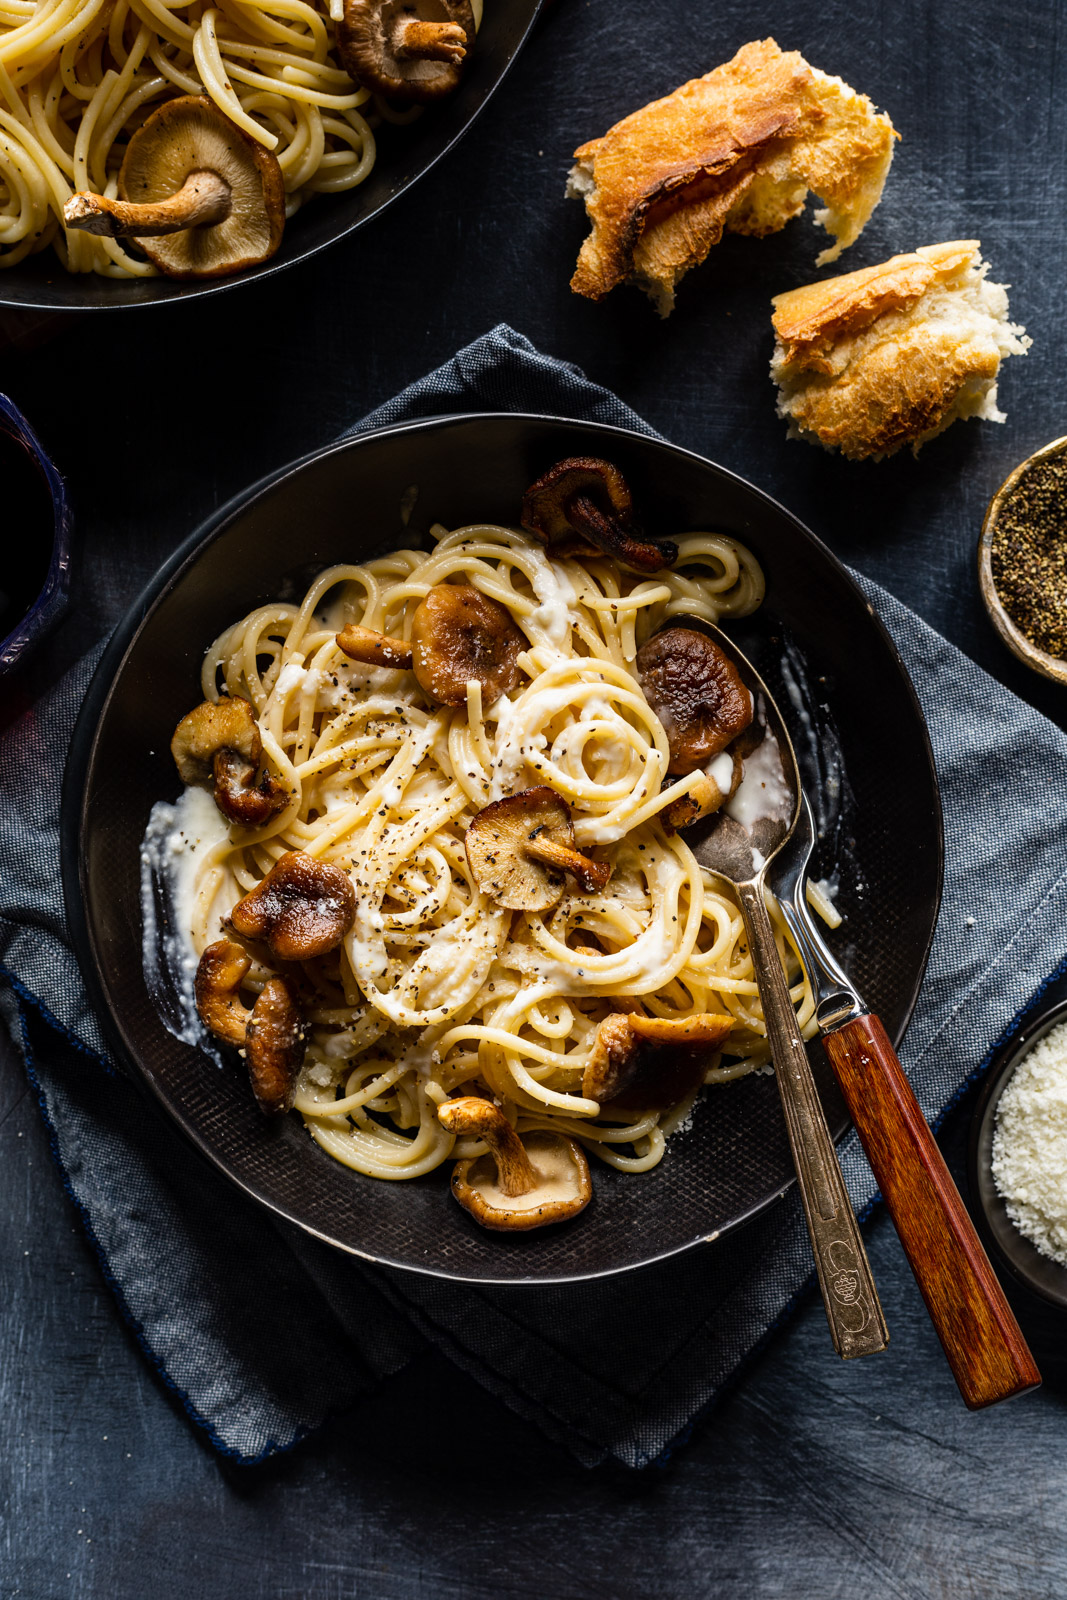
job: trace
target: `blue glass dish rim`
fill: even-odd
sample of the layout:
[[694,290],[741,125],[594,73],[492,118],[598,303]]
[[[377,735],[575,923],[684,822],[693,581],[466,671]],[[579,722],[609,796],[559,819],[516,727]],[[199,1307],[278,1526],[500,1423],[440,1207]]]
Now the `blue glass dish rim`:
[[0,430],[18,442],[27,453],[44,480],[52,505],[52,553],[44,583],[34,602],[0,643],[0,675],[10,671],[57,622],[69,605],[73,532],[73,514],[65,480],[22,410],[7,396],[0,393]]

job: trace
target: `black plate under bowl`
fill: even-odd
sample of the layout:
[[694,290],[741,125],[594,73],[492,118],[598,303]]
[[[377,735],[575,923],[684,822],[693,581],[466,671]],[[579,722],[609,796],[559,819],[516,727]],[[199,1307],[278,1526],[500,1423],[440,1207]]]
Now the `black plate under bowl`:
[[978,1226],[986,1245],[1016,1279],[1051,1304],[1067,1311],[1067,1268],[1040,1253],[1028,1239],[1017,1230],[996,1187],[992,1173],[992,1145],[999,1102],[1023,1056],[1053,1028],[1067,1019],[1067,979],[1056,983],[1047,998],[1053,1002],[1012,1034],[993,1059],[972,1116],[969,1144],[969,1177],[972,1194],[979,1204]]
[[268,262],[232,277],[185,282],[161,276],[145,279],[107,279],[94,274],[67,274],[53,251],[47,250],[0,274],[0,305],[55,311],[95,311],[156,304],[220,293],[275,274],[316,253],[367,224],[429,169],[459,141],[500,85],[526,39],[544,0],[494,0],[487,4],[470,64],[456,93],[408,125],[383,124],[376,132],[377,159],[366,182],[344,194],[314,196],[287,224],[281,249]]
[[[707,1093],[689,1131],[672,1139],[664,1162],[648,1176],[626,1176],[596,1164],[594,1201],[578,1220],[515,1238],[482,1231],[450,1198],[445,1170],[408,1182],[380,1182],[349,1171],[314,1145],[297,1115],[270,1124],[256,1111],[242,1068],[224,1071],[164,1029],[141,973],[140,842],[152,804],[179,789],[167,746],[175,724],[197,699],[202,651],[224,627],[256,605],[300,591],[310,574],[337,561],[367,558],[424,536],[432,523],[515,522],[524,488],[555,459],[572,454],[606,455],[618,463],[658,529],[715,528],[743,540],[761,561],[768,580],[767,600],[755,619],[768,652],[781,654],[785,629],[802,649],[819,696],[837,722],[855,802],[853,864],[840,890],[848,937],[834,939],[862,991],[899,1041],[916,998],[937,916],[941,873],[940,805],[928,736],[913,690],[890,639],[841,565],[795,518],[745,481],[693,454],[624,430],[543,417],[500,414],[434,419],[339,443],[292,466],[226,508],[175,555],[120,627],[94,679],[72,743],[64,796],[64,877],[68,909],[84,971],[112,1039],[200,1151],[257,1200],[342,1249],[393,1265],[471,1281],[545,1281],[583,1278],[637,1267],[720,1235],[772,1202],[794,1179],[774,1079],[759,1074]],[[820,1051],[813,1052],[831,1125],[838,1137],[848,1123]],[[399,518],[402,495],[413,484],[420,492],[408,527]]]

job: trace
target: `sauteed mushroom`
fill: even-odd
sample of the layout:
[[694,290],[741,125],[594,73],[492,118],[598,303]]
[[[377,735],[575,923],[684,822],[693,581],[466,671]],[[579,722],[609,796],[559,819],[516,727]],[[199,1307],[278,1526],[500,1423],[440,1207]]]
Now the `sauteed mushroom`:
[[469,867],[481,891],[507,910],[545,911],[558,902],[564,891],[564,874],[571,874],[583,893],[596,893],[608,883],[611,867],[580,854],[574,847],[574,832],[568,806],[554,791],[546,787],[536,787],[494,802],[477,813],[470,823],[464,840]]
[[241,985],[251,966],[251,959],[240,947],[228,940],[220,940],[206,948],[199,961],[194,984],[197,1009],[203,1023],[217,1038],[235,1047],[244,1046],[250,1011],[239,998]]
[[274,155],[226,117],[208,97],[195,95],[166,100],[131,138],[119,173],[119,200],[85,192],[75,194],[64,206],[64,225],[99,235],[142,238],[142,251],[153,264],[170,277],[189,279],[229,275],[265,261],[280,247],[285,221],[285,192],[281,169]]
[[349,876],[340,868],[299,851],[291,851],[281,856],[261,883],[234,906],[228,921],[240,936],[263,941],[276,959],[287,961],[309,960],[338,948],[355,920],[356,894]]
[[289,1110],[295,1094],[296,1082],[305,1052],[305,1039],[302,1015],[293,994],[283,977],[272,977],[266,984],[255,1002],[248,1024],[245,1047],[250,1080],[261,1110],[268,1115],[279,1115]]
[[702,818],[714,814],[734,794],[742,779],[744,767],[742,756],[736,748],[731,751],[724,751],[712,761],[691,790],[664,809],[663,816],[669,828],[678,830],[691,825]]
[[438,1119],[449,1132],[477,1136],[489,1146],[490,1154],[456,1162],[452,1176],[452,1191],[458,1201],[483,1227],[499,1230],[527,1230],[565,1220],[583,1210],[593,1195],[587,1158],[576,1140],[546,1131],[532,1131],[520,1138],[501,1111],[488,1100],[470,1096],[444,1102],[438,1109]]
[[634,523],[632,497],[624,476],[611,462],[591,457],[575,457],[559,461],[528,488],[523,499],[521,526],[538,536],[552,555],[589,553],[589,545],[610,555],[625,566],[641,573],[657,572],[673,564],[679,552],[669,540],[658,543],[643,538]]
[[443,584],[432,587],[414,614],[411,633],[412,663],[417,681],[429,696],[442,704],[454,706],[466,703],[468,680],[480,682],[484,701],[489,705],[516,685],[519,675],[517,659],[527,642],[506,608],[471,586]]
[[477,35],[470,0],[346,0],[343,17],[336,29],[338,51],[346,71],[359,84],[385,96],[417,103],[429,103],[448,95],[458,87],[466,55]]
[[192,786],[212,787],[215,804],[230,820],[249,826],[260,826],[288,803],[288,792],[267,772],[260,774],[262,746],[253,706],[243,698],[223,696],[218,702],[206,701],[182,718],[171,740],[171,752],[183,783]]
[[412,665],[412,647],[407,642],[355,624],[348,624],[336,637],[337,645],[347,657],[360,663],[387,668],[410,669]]
[[675,1022],[636,1013],[612,1013],[599,1024],[591,1057],[583,1075],[582,1095],[601,1104],[610,1102],[623,1109],[662,1110],[671,1107],[703,1082],[709,1053],[719,1049],[734,1025],[732,1017],[704,1012]]
[[252,963],[246,953],[230,941],[221,940],[207,947],[201,957],[195,978],[195,996],[198,1013],[207,1028],[225,1043],[244,1050],[251,1084],[261,1110],[268,1115],[280,1115],[290,1108],[305,1047],[302,1015],[289,986],[281,977],[271,977],[249,1010],[240,1000],[240,989]]
[[636,665],[645,696],[663,725],[670,749],[669,773],[683,776],[710,762],[750,725],[754,712],[753,699],[732,661],[710,637],[694,629],[675,627],[656,634],[637,652]]

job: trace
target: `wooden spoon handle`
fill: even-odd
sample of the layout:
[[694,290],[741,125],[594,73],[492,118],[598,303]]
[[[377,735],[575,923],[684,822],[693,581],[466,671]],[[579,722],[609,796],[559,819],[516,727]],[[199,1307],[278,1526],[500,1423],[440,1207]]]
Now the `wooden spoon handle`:
[[976,1410],[1034,1388],[1041,1382],[1041,1376],[879,1017],[867,1014],[825,1034],[823,1043],[961,1393],[968,1407]]

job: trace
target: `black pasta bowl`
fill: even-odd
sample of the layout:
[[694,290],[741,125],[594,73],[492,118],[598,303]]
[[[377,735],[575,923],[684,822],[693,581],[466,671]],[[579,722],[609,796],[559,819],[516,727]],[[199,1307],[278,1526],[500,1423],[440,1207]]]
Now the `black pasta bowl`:
[[[538,416],[495,414],[432,419],[342,441],[291,466],[232,503],[178,551],[121,625],[94,679],[72,743],[64,792],[63,865],[68,913],[87,982],[114,1045],[202,1154],[257,1200],[324,1240],[367,1259],[447,1277],[485,1281],[562,1281],[633,1269],[723,1234],[776,1200],[794,1179],[774,1080],[762,1073],[704,1092],[690,1128],[669,1141],[665,1160],[647,1176],[624,1175],[594,1162],[595,1199],[580,1218],[522,1236],[484,1232],[449,1196],[447,1166],[419,1180],[383,1183],[348,1170],[315,1145],[296,1114],[271,1124],[256,1110],[241,1063],[228,1072],[166,1031],[146,986],[141,959],[140,842],[152,804],[179,791],[167,746],[176,722],[197,700],[202,653],[222,628],[261,603],[300,592],[312,573],[341,560],[360,560],[424,538],[433,523],[516,522],[523,489],[552,462],[568,454],[600,455],[617,462],[658,530],[715,529],[742,539],[762,562],[768,585],[765,603],[736,633],[770,679],[790,637],[802,652],[824,714],[836,724],[855,801],[848,820],[852,864],[839,893],[845,927],[831,939],[869,1003],[899,1042],[916,999],[937,917],[941,877],[940,805],[929,742],[917,701],[896,650],[843,566],[798,520],[751,485],[696,455],[625,430]],[[833,1133],[841,1136],[848,1120],[819,1049],[812,1054]],[[401,522],[401,500],[413,484],[419,495],[407,527]]]
[[282,245],[272,259],[232,277],[183,281],[161,276],[139,279],[111,279],[92,274],[67,274],[52,249],[28,258],[0,274],[0,305],[51,311],[98,311],[186,300],[222,292],[277,274],[363,227],[428,171],[460,140],[499,87],[530,32],[544,0],[492,0],[485,8],[476,44],[458,89],[447,99],[429,107],[409,125],[385,124],[376,132],[377,156],[372,172],[361,185],[343,194],[314,196],[287,224]]

